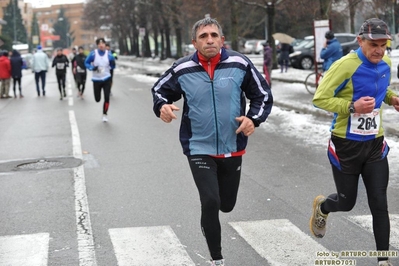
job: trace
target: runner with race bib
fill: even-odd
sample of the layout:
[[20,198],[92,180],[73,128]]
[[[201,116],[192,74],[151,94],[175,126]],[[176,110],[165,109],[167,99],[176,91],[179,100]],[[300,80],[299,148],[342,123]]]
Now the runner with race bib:
[[[365,185],[370,209],[373,219],[373,229],[377,251],[389,251],[390,222],[388,213],[387,190],[389,175],[389,169],[387,157],[389,148],[385,140],[382,119],[383,102],[393,106],[399,112],[399,97],[389,88],[391,76],[391,61],[389,57],[384,55],[387,43],[391,38],[387,25],[382,20],[373,18],[365,21],[361,27],[357,39],[360,47],[332,64],[330,68],[326,73],[313,98],[313,103],[316,107],[334,113],[328,149],[328,157],[330,161],[337,192],[326,197],[322,195],[317,196],[313,202],[313,210],[310,221],[310,229],[312,234],[320,239],[326,234],[327,219],[329,212],[349,211],[354,207],[357,197],[359,177],[361,176]],[[378,257],[378,265],[392,266],[387,257]]]

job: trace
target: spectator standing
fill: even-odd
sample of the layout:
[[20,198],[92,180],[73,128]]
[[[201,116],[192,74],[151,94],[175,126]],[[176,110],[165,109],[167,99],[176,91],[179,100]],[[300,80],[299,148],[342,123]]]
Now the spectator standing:
[[65,85],[66,79],[66,69],[69,65],[69,61],[67,57],[62,53],[63,49],[62,48],[58,48],[57,50],[57,54],[54,58],[52,63],[52,67],[56,67],[56,74],[58,86],[60,94],[60,100],[63,100],[63,97],[66,97]]
[[289,61],[289,54],[293,52],[293,48],[290,44],[286,43],[281,43],[279,62],[281,70],[281,73],[286,72],[288,71]]
[[0,98],[12,98],[9,94],[10,83],[11,75],[11,64],[9,59],[8,56],[9,55],[7,51],[3,51],[1,56],[0,59],[0,73],[1,89]]
[[343,53],[342,47],[338,40],[336,39],[333,31],[326,31],[325,36],[326,40],[322,49],[321,48],[320,57],[324,60],[323,63],[323,72],[327,71],[334,62],[342,57]]
[[40,98],[40,93],[39,80],[41,80],[42,90],[42,95],[45,96],[46,91],[45,93],[46,74],[48,70],[49,64],[49,60],[47,54],[42,51],[42,47],[43,46],[39,45],[37,47],[37,51],[34,53],[32,61],[32,68],[35,74],[35,78],[37,93]]
[[19,90],[19,94],[20,98],[24,98],[23,97],[21,85],[22,73],[23,64],[23,60],[19,52],[15,50],[13,50],[10,59],[12,74],[13,83],[13,87],[14,97],[17,98],[16,89],[16,84],[18,84]]
[[264,56],[263,71],[266,79],[269,83],[270,88],[271,86],[271,74],[273,61],[272,58],[273,52],[268,41],[266,41],[263,46],[264,46],[263,53]]

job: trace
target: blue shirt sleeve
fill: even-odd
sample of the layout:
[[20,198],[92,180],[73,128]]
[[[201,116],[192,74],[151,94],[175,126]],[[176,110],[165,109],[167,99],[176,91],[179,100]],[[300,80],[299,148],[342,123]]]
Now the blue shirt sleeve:
[[94,54],[95,54],[93,50],[86,59],[85,62],[86,69],[91,70],[93,70],[93,66],[91,64],[94,60]]
[[108,53],[108,57],[110,65],[110,68],[113,69],[116,67],[114,55],[113,57],[112,53]]

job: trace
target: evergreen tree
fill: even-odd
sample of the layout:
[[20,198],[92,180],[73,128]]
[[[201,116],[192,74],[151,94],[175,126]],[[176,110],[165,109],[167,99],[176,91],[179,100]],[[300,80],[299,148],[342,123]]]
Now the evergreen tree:
[[[30,50],[31,50],[40,43],[40,31],[37,18],[37,14],[35,13],[34,13],[32,18],[31,31],[31,35],[29,41]],[[33,38],[37,38],[35,43],[32,41],[34,41]]]
[[25,26],[24,26],[20,8],[18,6],[18,0],[10,0],[10,3],[6,6],[3,19],[7,22],[7,26],[3,27],[2,34],[10,39],[14,42],[27,43],[27,32]]
[[73,40],[72,35],[73,37],[73,32],[70,32],[70,25],[69,21],[65,15],[65,11],[63,7],[61,7],[59,13],[57,22],[53,25],[54,30],[53,34],[56,35],[60,36],[60,40],[56,41],[53,42],[53,47],[56,48],[60,47],[61,48],[69,48],[71,45]]

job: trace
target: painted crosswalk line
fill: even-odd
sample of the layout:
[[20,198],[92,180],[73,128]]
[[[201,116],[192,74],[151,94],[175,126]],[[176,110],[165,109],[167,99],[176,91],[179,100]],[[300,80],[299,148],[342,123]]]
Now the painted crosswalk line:
[[194,266],[195,264],[191,259],[170,226],[157,226],[153,227],[118,228],[109,229],[109,232],[117,260],[119,266]]
[[0,266],[48,266],[49,233],[39,233],[37,234],[18,235],[10,236],[0,236]]
[[[390,237],[390,244],[397,249],[399,249],[399,215],[397,214],[390,214],[390,230],[391,228]],[[373,232],[372,223],[372,216],[370,215],[360,215],[358,216],[350,216],[348,217],[349,221],[350,221],[364,229],[372,233]]]
[[275,220],[245,221],[246,222],[233,222],[229,223],[239,234],[247,242],[252,246],[259,255],[266,259],[271,266],[281,266],[285,265],[293,266],[314,265],[316,258],[328,257],[323,254],[330,254],[329,251],[305,233],[298,228],[287,219],[277,219]]

